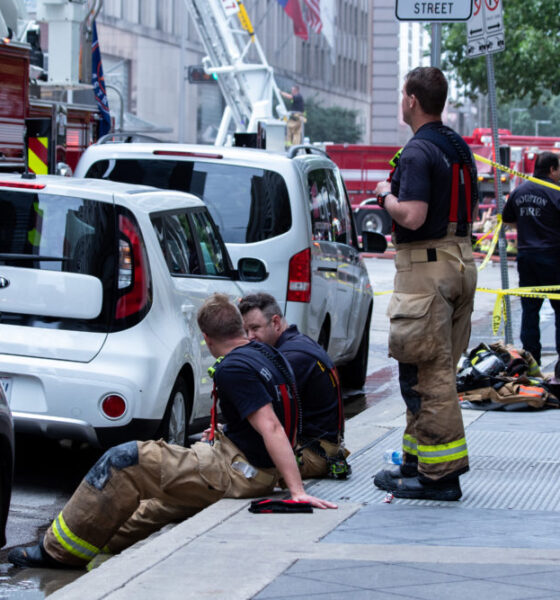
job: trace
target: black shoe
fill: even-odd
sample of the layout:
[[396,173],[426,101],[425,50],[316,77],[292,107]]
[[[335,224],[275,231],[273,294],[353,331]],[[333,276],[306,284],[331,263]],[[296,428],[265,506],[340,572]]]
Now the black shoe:
[[462,493],[458,477],[456,479],[442,482],[427,483],[421,480],[417,476],[413,478],[403,478],[395,480],[394,486],[389,490],[395,497],[399,498],[433,500],[450,501],[456,501],[461,498]]
[[60,562],[52,558],[45,550],[41,543],[34,546],[13,548],[8,554],[8,560],[17,567],[43,568],[77,568]]
[[417,464],[415,463],[409,464],[405,463],[401,465],[391,469],[380,470],[374,477],[374,485],[383,490],[390,490],[395,487],[396,483],[399,479],[415,477],[418,475]]

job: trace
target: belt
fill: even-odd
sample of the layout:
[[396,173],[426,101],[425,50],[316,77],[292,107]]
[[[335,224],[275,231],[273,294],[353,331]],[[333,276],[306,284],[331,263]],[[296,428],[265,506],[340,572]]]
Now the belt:
[[446,261],[454,260],[459,262],[461,266],[461,270],[464,270],[465,266],[462,258],[462,254],[460,248],[456,246],[451,246],[443,248],[423,248],[421,249],[417,248],[407,250],[410,254],[410,263],[420,263],[441,261],[448,260]]

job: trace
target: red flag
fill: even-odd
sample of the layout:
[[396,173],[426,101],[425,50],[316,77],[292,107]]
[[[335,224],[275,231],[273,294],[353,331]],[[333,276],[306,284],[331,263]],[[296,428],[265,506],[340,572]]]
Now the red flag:
[[300,5],[298,0],[277,0],[287,14],[293,21],[294,32],[296,36],[300,37],[304,40],[308,40],[308,34],[307,27],[303,18]]

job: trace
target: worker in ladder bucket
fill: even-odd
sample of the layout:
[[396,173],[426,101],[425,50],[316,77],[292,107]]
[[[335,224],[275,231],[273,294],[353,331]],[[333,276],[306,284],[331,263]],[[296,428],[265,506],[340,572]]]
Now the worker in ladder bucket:
[[281,95],[291,101],[291,105],[289,108],[289,113],[287,125],[287,141],[289,145],[298,145],[302,143],[303,135],[302,137],[303,125],[306,121],[304,113],[304,101],[298,85],[293,85],[291,89],[291,93],[280,91]]
[[[335,504],[309,495],[305,492],[293,452],[298,422],[297,393],[289,365],[279,351],[246,338],[241,315],[225,294],[215,294],[203,304],[198,314],[198,323],[210,351],[217,360],[213,369],[215,389],[211,426],[203,436],[206,440],[187,448],[158,441],[128,442],[108,450],[86,475],[72,497],[51,525],[39,545],[16,548],[10,551],[8,558],[14,565],[26,567],[84,567],[99,554],[113,550],[112,540],[134,515],[143,500],[156,500],[176,515],[180,509],[188,517],[224,497],[235,498],[259,497],[271,493],[280,477],[285,481],[293,500],[321,508],[336,508]],[[216,427],[218,400],[224,423],[223,429]]]
[[441,115],[446,101],[448,85],[443,73],[436,67],[422,67],[411,70],[406,77],[402,93],[402,117],[415,134],[404,147],[390,181],[380,182],[376,190],[378,203],[387,210],[394,222],[393,240],[396,248],[396,271],[393,294],[388,310],[390,319],[389,354],[398,361],[401,393],[407,406],[407,421],[403,441],[403,464],[393,469],[382,470],[375,475],[374,484],[398,497],[419,499],[458,500],[462,494],[458,477],[469,469],[468,455],[463,423],[456,390],[456,366],[469,341],[477,272],[472,256],[471,227],[478,201],[476,171],[472,154],[462,138],[455,132],[442,124]]

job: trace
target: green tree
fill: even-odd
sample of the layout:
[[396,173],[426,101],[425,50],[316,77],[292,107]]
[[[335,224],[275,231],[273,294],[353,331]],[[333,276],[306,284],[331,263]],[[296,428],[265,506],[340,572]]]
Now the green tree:
[[358,110],[346,109],[338,106],[332,107],[325,107],[318,101],[314,98],[306,100],[305,106],[305,110],[307,121],[305,125],[305,136],[309,138],[311,142],[329,141],[337,143],[356,143],[360,141],[362,134],[361,129],[357,122]]
[[[505,51],[494,54],[496,86],[499,102],[507,102],[516,99],[527,101],[529,106],[533,106],[551,97],[560,94],[560,77],[558,77],[558,57],[560,53],[560,0],[505,0],[503,9],[505,40]],[[453,73],[459,84],[464,85],[470,95],[487,92],[486,62],[484,57],[466,58],[466,26],[463,22],[444,27],[442,46],[444,56],[443,67],[448,73]]]

